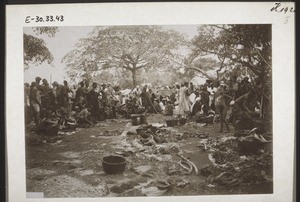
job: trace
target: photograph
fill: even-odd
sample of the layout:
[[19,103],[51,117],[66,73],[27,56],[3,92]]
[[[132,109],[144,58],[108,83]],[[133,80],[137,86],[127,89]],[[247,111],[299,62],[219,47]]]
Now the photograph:
[[209,202],[263,202],[267,201],[282,202],[295,202],[295,136],[295,19],[295,3],[271,2],[214,2],[143,2],[137,3],[100,3],[7,5],[6,10],[5,104],[7,198],[9,202],[95,202],[100,200],[104,202],[127,202],[131,201],[156,202],[202,201]]
[[77,197],[173,196],[241,194],[273,194],[272,106],[272,28],[270,24],[210,24],[208,25],[153,25],[30,27],[24,27],[23,39],[24,45],[24,93],[26,160],[26,192],[39,192],[44,198]]

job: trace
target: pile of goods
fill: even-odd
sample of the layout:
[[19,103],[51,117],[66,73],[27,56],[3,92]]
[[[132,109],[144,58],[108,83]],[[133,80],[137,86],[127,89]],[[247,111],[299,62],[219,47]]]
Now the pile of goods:
[[269,134],[257,134],[254,129],[250,131],[245,131],[243,136],[239,131],[239,137],[230,137],[211,139],[213,138],[204,139],[200,141],[200,146],[205,150],[209,152],[209,158],[213,165],[206,165],[201,170],[201,174],[207,177],[207,183],[211,186],[222,186],[231,187],[240,184],[255,184],[272,181],[272,161],[273,157],[272,152],[267,147],[272,144],[272,142]]

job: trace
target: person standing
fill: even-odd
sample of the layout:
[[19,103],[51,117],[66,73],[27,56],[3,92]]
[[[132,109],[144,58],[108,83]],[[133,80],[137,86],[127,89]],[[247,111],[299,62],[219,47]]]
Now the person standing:
[[190,101],[188,95],[189,97],[188,86],[188,82],[185,82],[181,87],[179,91],[179,97],[178,114],[182,117],[186,118],[190,110]]
[[101,92],[100,90],[102,96],[101,97],[101,101],[104,112],[105,111],[107,110],[108,100],[108,90],[106,84],[102,84],[102,87]]
[[237,76],[233,76],[232,79],[232,84],[231,82],[232,88],[232,95],[233,99],[236,99],[238,95],[239,88],[239,84],[237,80]]
[[225,94],[223,86],[219,86],[217,92],[215,94],[215,106],[217,114],[219,114],[220,118],[220,131],[218,132],[223,132],[223,127],[224,123],[225,123],[227,130],[228,133],[229,131],[229,125],[226,119],[227,114],[227,110],[228,110],[226,105]]
[[208,91],[207,90],[207,86],[204,84],[200,93],[201,101],[201,102],[203,105],[204,115],[206,116],[208,115],[209,107],[209,95],[210,95]]
[[63,82],[63,87],[62,85],[60,94],[61,98],[61,106],[68,110],[70,110],[69,105],[70,107],[69,102],[69,94],[70,90],[68,86],[68,83],[65,79]]
[[78,105],[84,98],[85,100],[84,89],[84,83],[82,82],[80,82],[76,91],[75,95],[75,99],[74,101],[75,105]]
[[25,123],[26,125],[30,124],[31,121],[30,116],[30,87],[29,83],[25,83],[24,86],[24,102],[25,118]]
[[47,95],[45,94],[49,93],[50,87],[48,82],[45,78],[44,80],[43,78],[41,88],[41,94],[43,95]]
[[98,83],[94,82],[92,84],[92,88],[88,93],[88,99],[89,97],[88,103],[88,107],[92,108],[91,109],[91,115],[93,120],[98,120],[99,116],[99,106],[98,93],[96,92],[97,84]]
[[134,96],[138,102],[139,103],[141,103],[141,99],[140,98],[141,91],[139,85],[137,85],[136,88],[134,88],[133,92]]
[[59,98],[60,91],[60,87],[59,85],[55,80],[52,84],[53,88],[52,89],[53,101],[53,105],[56,107],[54,107],[55,109],[58,108]]
[[42,80],[39,76],[35,78],[36,86],[36,87],[40,92],[42,87],[41,85],[40,82]]
[[37,84],[36,82],[32,82],[31,84],[30,95],[30,104],[33,110],[34,119],[36,126],[39,126],[40,124],[40,118],[41,102],[41,96],[39,90],[37,88]]
[[146,111],[151,105],[150,104],[150,95],[148,91],[147,93],[147,85],[145,85],[142,90],[141,94],[142,106],[145,107]]

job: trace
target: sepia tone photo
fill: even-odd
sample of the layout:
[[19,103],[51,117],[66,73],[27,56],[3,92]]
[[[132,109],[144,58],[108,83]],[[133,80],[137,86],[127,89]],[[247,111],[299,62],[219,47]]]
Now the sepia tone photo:
[[273,194],[272,73],[272,24],[189,24],[181,25],[65,26],[23,27],[25,140],[26,180],[27,198],[124,197],[215,195]]

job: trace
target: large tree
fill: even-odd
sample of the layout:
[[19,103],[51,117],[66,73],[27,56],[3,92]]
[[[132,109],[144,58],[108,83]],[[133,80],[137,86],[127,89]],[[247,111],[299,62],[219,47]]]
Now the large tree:
[[[257,91],[261,98],[260,101],[263,111],[261,115],[269,113],[271,108],[271,81],[272,59],[271,46],[272,48],[271,35],[271,25],[266,24],[254,25],[248,24],[250,25],[205,25],[198,28],[198,34],[192,41],[193,49],[188,61],[188,64],[192,64],[198,57],[211,57],[218,61],[217,71],[221,71],[223,68],[227,68],[228,72],[235,74],[239,71],[240,72],[246,69],[256,82]],[[199,67],[193,68],[205,73],[200,65]],[[232,67],[239,67],[234,69],[234,72]]]
[[[24,53],[24,66],[25,70],[29,68],[31,64],[35,65],[36,66],[46,61],[49,65],[53,61],[53,57],[51,53],[47,47],[45,41],[42,39],[32,35],[23,33]],[[56,32],[58,31],[58,27],[37,27],[33,28],[33,32],[34,31],[36,35],[41,35],[45,34],[49,37],[54,37]]]
[[218,71],[222,70],[225,67],[232,67],[237,65],[242,67],[246,67],[250,72],[262,81],[270,81],[271,75],[271,25],[205,25],[200,27],[199,27],[197,36],[192,40],[193,48],[192,54],[190,56],[189,61],[190,65],[197,57],[206,57],[209,55],[217,60],[219,64],[218,67]]
[[184,51],[180,48],[186,43],[184,39],[179,33],[172,30],[166,30],[158,26],[111,26],[107,27],[97,27],[91,32],[89,37],[81,39],[76,45],[74,50],[71,51],[61,60],[66,63],[67,71],[70,77],[77,77],[81,75],[90,75],[94,72],[98,72],[103,70],[112,68],[117,69],[120,71],[128,71],[131,73],[133,86],[138,84],[137,74],[140,69],[145,69],[176,68],[182,65],[183,58],[181,51]]

